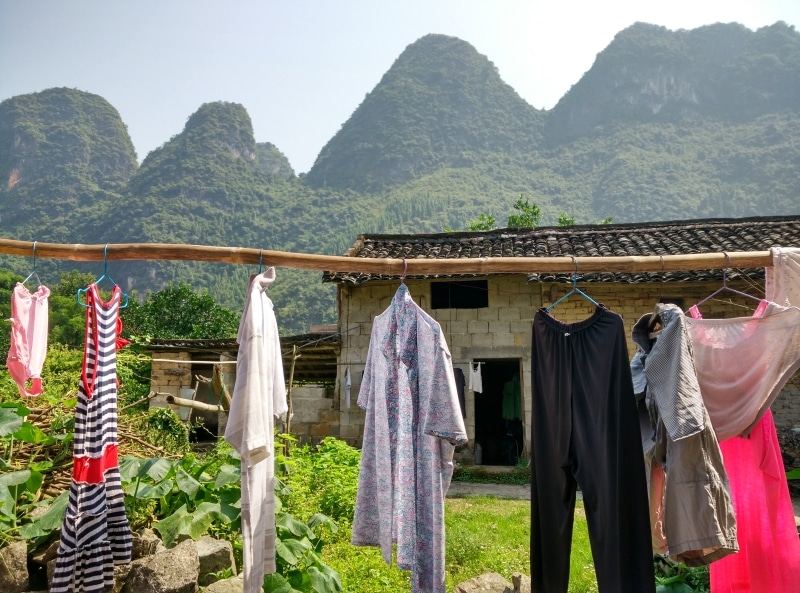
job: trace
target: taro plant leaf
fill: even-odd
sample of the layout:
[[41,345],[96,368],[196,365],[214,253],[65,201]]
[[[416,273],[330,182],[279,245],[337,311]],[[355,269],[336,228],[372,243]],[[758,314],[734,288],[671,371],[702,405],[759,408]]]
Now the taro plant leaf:
[[155,481],[163,480],[170,472],[173,466],[172,462],[168,459],[164,458],[152,458],[146,460],[143,466],[141,467],[139,475],[142,477],[146,474]]
[[132,481],[138,476],[141,468],[146,460],[127,455],[120,459],[119,463],[119,467],[121,478],[126,481]]
[[[147,484],[139,486],[138,491],[136,491],[135,495],[137,499],[158,499],[164,497],[172,491],[173,484],[173,480],[165,480],[153,485]],[[127,489],[129,489],[136,484],[129,484]],[[129,494],[133,494],[133,492],[129,492]]]
[[23,425],[23,419],[17,412],[17,406],[12,407],[0,407],[0,437],[8,436],[16,432]]
[[188,495],[190,499],[194,499],[196,496],[201,484],[193,477],[182,468],[178,467],[176,471],[175,481],[179,489],[183,492]]
[[263,588],[266,593],[296,593],[296,591],[284,577],[279,574],[275,573],[265,575],[263,583]]
[[305,553],[312,549],[312,545],[307,538],[295,539],[286,538],[276,540],[276,553],[288,564],[293,565],[297,565]]
[[338,525],[329,517],[321,513],[315,513],[308,521],[308,527],[313,530],[319,525],[327,525],[330,529],[332,533],[336,533],[338,529]]
[[69,490],[64,490],[59,496],[52,500],[45,513],[38,517],[35,521],[40,525],[42,529],[49,531],[60,528],[62,525],[69,497]]
[[188,513],[186,505],[183,505],[171,515],[154,523],[153,526],[159,533],[165,546],[170,549],[174,542],[179,535],[188,535],[192,519],[192,516]]
[[218,489],[225,485],[233,483],[238,483],[241,479],[241,473],[240,468],[230,465],[222,465],[216,478],[215,483],[215,488]]
[[0,515],[4,515],[7,517],[11,518],[15,516],[15,500],[8,488],[4,483],[0,483]]
[[298,537],[309,536],[313,536],[313,534],[310,530],[307,525],[297,520],[292,516],[286,513],[276,513],[276,527],[282,528],[287,530],[294,535]]
[[219,503],[203,502],[197,508],[191,515],[191,521],[189,534],[194,540],[198,539],[207,532],[208,528],[213,524],[215,520],[219,520],[225,523],[229,522],[228,518],[223,513],[222,515]]
[[22,426],[14,433],[14,438],[27,443],[49,445],[55,443],[56,439],[42,431],[40,428],[28,422],[23,422]]
[[223,491],[219,493],[220,512],[228,518],[228,521],[235,521],[241,514],[241,492],[237,490],[233,490],[229,491]]
[[339,574],[325,564],[320,563],[318,566],[308,566],[307,571],[311,579],[313,590],[318,593],[330,593],[342,591],[342,587]]
[[25,469],[27,470],[21,470],[0,475],[0,484],[3,484],[7,486],[15,486],[26,483],[30,479],[32,471]]
[[28,480],[26,480],[26,487],[28,491],[32,493],[36,493],[42,485],[44,477],[42,473],[38,471],[31,470],[31,474]]

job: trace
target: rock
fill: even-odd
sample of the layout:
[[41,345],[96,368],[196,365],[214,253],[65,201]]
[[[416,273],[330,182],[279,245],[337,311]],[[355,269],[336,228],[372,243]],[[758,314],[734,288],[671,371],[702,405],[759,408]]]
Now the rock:
[[0,590],[4,593],[21,593],[27,590],[29,585],[29,578],[27,564],[27,543],[23,540],[17,540],[0,549]]
[[204,593],[243,593],[243,584],[242,575],[218,581],[204,588]]
[[199,573],[199,560],[194,540],[188,539],[170,549],[148,556],[143,557],[131,563],[131,569],[120,593],[196,593],[198,589],[197,584]]
[[146,528],[140,532],[132,534],[132,552],[131,559],[134,560],[147,556],[153,555],[161,551],[167,550],[158,536],[152,529]]
[[115,565],[114,570],[114,585],[110,593],[120,593],[132,568],[132,563],[126,563],[128,564]]
[[521,573],[516,572],[512,574],[512,581],[514,589],[514,593],[531,593],[532,589],[532,585],[530,577]]
[[462,583],[456,586],[453,593],[515,593],[511,583],[497,573],[485,573]]
[[231,542],[224,540],[219,540],[205,534],[196,544],[199,560],[199,584],[202,586],[209,585],[219,579],[213,574],[223,570],[232,570],[231,575],[236,576],[236,569],[232,546]]
[[32,561],[42,566],[47,566],[50,561],[56,558],[57,552],[60,542],[59,540],[56,540],[43,550],[37,550],[36,554],[31,557]]

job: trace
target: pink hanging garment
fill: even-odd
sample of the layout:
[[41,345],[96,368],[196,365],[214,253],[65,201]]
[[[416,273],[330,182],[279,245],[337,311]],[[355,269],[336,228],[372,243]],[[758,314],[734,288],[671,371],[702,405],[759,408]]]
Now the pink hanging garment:
[[[12,324],[10,345],[7,360],[9,374],[18,386],[20,394],[24,396],[36,396],[42,394],[41,372],[45,358],[47,347],[48,317],[48,302],[50,290],[41,284],[33,294],[23,284],[18,282],[11,294],[11,320]],[[27,384],[30,379],[30,388]]]
[[720,443],[731,491],[736,516],[740,551],[717,561],[710,566],[711,593],[785,593],[800,591],[800,541],[795,524],[793,509],[783,466],[772,413],[768,410],[751,432],[749,438],[735,437]]

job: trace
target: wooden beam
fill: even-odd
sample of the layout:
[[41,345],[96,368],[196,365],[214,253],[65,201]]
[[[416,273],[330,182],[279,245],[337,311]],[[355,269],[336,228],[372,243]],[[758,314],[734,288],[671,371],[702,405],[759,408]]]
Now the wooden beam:
[[[273,266],[332,272],[355,272],[401,276],[405,270],[406,275],[467,274],[521,274],[551,272],[573,272],[577,264],[579,272],[641,272],[678,271],[727,268],[756,268],[773,266],[770,251],[734,252],[655,256],[538,257],[494,257],[439,259],[426,259],[364,258],[296,253],[236,247],[225,247],[181,244],[137,243],[96,245],[46,243],[36,242],[35,257],[79,261],[128,260],[142,261],[157,260],[174,260]],[[5,239],[0,239],[0,253],[28,257],[33,255],[34,242]]]

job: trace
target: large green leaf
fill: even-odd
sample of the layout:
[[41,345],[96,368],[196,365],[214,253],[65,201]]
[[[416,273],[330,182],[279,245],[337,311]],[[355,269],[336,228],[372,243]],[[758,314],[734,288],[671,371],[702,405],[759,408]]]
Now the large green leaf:
[[176,471],[175,481],[179,489],[186,494],[193,500],[196,496],[198,491],[201,486],[200,482],[199,482],[182,468],[178,467]]
[[31,477],[31,470],[18,470],[20,471],[11,472],[0,475],[0,484],[8,486],[15,486],[26,483]]
[[28,422],[23,422],[22,426],[13,434],[15,438],[27,443],[49,445],[55,443],[56,439],[46,433],[36,426]]
[[321,563],[317,566],[309,566],[307,570],[311,579],[313,590],[317,593],[332,593],[342,591],[342,587],[339,574],[326,565]]
[[0,483],[0,514],[10,518],[15,516],[16,502],[5,484]]
[[35,521],[44,529],[50,531],[61,527],[64,517],[69,498],[69,491],[65,489],[59,496],[52,500],[45,513],[38,517]]
[[16,405],[12,408],[6,407],[0,407],[0,438],[15,433],[23,425],[23,419],[17,412]]
[[276,527],[286,529],[292,534],[298,537],[312,537],[313,534],[307,525],[297,520],[292,516],[286,513],[276,513]]
[[[136,494],[136,498],[141,499],[158,499],[163,497],[170,493],[174,484],[172,480],[165,480],[153,485],[146,484],[144,485],[140,485]],[[129,485],[129,489],[134,485]]]
[[304,554],[312,548],[312,545],[307,538],[297,539],[285,538],[276,540],[276,553],[288,564],[293,565],[297,565]]
[[223,486],[228,484],[241,482],[241,472],[239,467],[228,465],[222,465],[220,469],[215,481],[215,485],[216,489],[220,489]]
[[296,593],[296,591],[282,575],[276,573],[265,575],[263,583],[263,588],[266,593]]
[[173,464],[169,459],[163,458],[151,458],[146,461],[140,470],[140,474],[143,478],[144,473],[156,481],[163,480],[170,472],[172,470]]
[[314,530],[318,525],[326,525],[330,528],[331,532],[336,533],[338,530],[338,525],[329,517],[321,513],[316,513],[309,519],[307,523],[310,529]]
[[197,508],[191,515],[191,521],[189,535],[194,539],[199,539],[208,529],[216,519],[228,524],[229,520],[221,511],[219,503],[203,502]]
[[163,542],[167,549],[171,547],[179,535],[188,535],[192,519],[191,515],[188,513],[186,505],[183,505],[171,515],[153,524],[153,528],[157,530],[161,536]]
[[134,456],[126,455],[119,460],[119,469],[122,480],[127,481],[133,481],[139,474],[140,470],[144,464],[145,460]]

